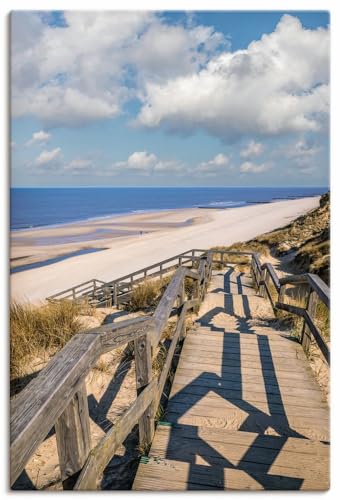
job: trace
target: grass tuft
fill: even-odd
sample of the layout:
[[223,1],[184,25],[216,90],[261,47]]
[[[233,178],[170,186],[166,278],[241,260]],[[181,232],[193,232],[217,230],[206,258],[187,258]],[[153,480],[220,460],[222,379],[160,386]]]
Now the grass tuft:
[[27,370],[34,358],[44,356],[53,351],[61,349],[70,339],[73,335],[79,332],[81,328],[81,324],[78,318],[79,312],[79,306],[69,301],[60,301],[62,302],[51,303],[41,306],[34,306],[28,303],[22,304],[13,301],[10,307],[10,375],[12,380],[27,374]]

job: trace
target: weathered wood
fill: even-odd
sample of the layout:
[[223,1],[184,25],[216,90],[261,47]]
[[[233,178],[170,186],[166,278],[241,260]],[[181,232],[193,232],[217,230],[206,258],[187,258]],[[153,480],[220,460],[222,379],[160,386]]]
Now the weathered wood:
[[329,349],[326,343],[322,337],[319,331],[315,325],[312,319],[307,311],[305,311],[304,318],[307,325],[314,338],[324,357],[328,364],[330,364],[330,354]]
[[83,382],[66,408],[55,423],[55,427],[61,477],[64,489],[72,489],[76,481],[79,472],[82,468],[90,452],[91,448],[90,426],[86,386]]
[[76,490],[92,490],[96,489],[96,482],[111,459],[114,455],[117,449],[124,441],[150,404],[154,398],[157,385],[155,378],[141,393],[128,409],[119,419],[107,433],[103,439],[99,443],[91,452],[74,488]]
[[167,355],[166,360],[163,366],[162,371],[158,383],[157,396],[155,404],[155,408],[157,408],[163,392],[164,386],[168,376],[169,369],[170,369],[176,347],[182,331],[182,326],[185,321],[185,318],[187,309],[186,304],[182,307],[182,310],[177,323],[176,327]]
[[159,303],[154,314],[154,320],[157,334],[155,338],[152,339],[152,344],[153,346],[157,345],[161,334],[167,322],[175,301],[181,289],[182,284],[186,274],[186,269],[182,267],[178,268],[173,278],[168,286]]
[[309,273],[308,275],[308,279],[309,283],[314,290],[315,290],[319,297],[329,309],[330,305],[330,290],[329,288],[323,280],[318,276],[314,274]]
[[84,335],[78,334],[71,339],[68,343],[48,364],[40,373],[13,401],[11,407],[11,485],[15,481],[24,468],[30,457],[43,440],[75,394],[87,374],[101,353],[101,339],[97,334],[88,334]]
[[[303,326],[301,334],[301,342],[302,346],[306,353],[308,353],[311,341],[312,333],[305,319]],[[317,293],[313,290],[311,290],[308,297],[307,310],[312,321],[315,316],[317,307],[318,299]]]
[[304,317],[305,311],[305,309],[301,307],[290,305],[292,304],[287,304],[279,302],[276,302],[275,305],[276,308],[280,309],[293,313],[302,317]]
[[267,273],[267,269],[265,268],[264,267],[261,271],[260,279],[259,284],[259,293],[260,297],[265,298],[266,289],[265,284],[266,277]]
[[[136,370],[136,379],[137,395],[139,395],[152,380],[152,365],[151,342],[147,335],[144,335],[134,341],[135,364]],[[140,445],[143,449],[151,443],[154,432],[155,401],[153,401],[146,410],[139,420],[139,439]]]
[[265,263],[264,266],[266,268],[269,275],[277,291],[279,291],[280,287],[280,281],[271,263]]
[[141,318],[136,318],[102,326],[89,330],[91,332],[100,334],[102,353],[108,352],[129,342],[147,334],[152,332],[154,329],[153,317],[143,317]]

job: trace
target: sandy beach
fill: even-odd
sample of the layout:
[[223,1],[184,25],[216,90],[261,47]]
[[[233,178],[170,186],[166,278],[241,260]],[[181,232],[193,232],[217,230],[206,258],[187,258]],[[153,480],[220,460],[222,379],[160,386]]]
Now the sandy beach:
[[[40,266],[35,268],[13,273],[11,277],[11,298],[18,301],[41,302],[48,296],[92,278],[108,281],[129,273],[192,248],[209,248],[216,245],[228,245],[237,241],[244,241],[263,233],[285,225],[298,216],[318,206],[319,196],[229,209],[213,209],[209,210],[196,208],[127,215],[69,224],[62,226],[20,231],[11,233],[11,267],[14,272],[16,267],[27,265]],[[50,259],[57,260],[49,264]]]

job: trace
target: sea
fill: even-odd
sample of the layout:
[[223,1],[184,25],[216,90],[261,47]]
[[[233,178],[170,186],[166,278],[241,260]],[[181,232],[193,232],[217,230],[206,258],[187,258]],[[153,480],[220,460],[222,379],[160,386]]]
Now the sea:
[[101,188],[12,188],[10,195],[10,224],[11,230],[16,231],[41,227],[62,225],[78,221],[83,221],[106,217],[119,216],[125,214],[157,211],[182,208],[192,208],[196,207],[225,209],[245,206],[258,203],[268,203],[274,201],[314,196],[320,195],[328,191],[328,187],[167,187],[113,187]]

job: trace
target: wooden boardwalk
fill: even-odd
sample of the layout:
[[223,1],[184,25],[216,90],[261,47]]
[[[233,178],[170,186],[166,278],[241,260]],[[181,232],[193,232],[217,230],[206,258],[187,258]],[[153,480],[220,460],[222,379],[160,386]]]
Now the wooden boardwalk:
[[197,327],[186,336],[173,383],[165,417],[158,425],[148,457],[142,457],[134,483],[133,490],[182,490],[249,489],[324,490],[329,487],[329,410],[300,344],[283,332],[269,325],[273,315],[268,301],[255,295],[250,277],[229,269],[225,271],[214,271],[208,292],[201,306]]

